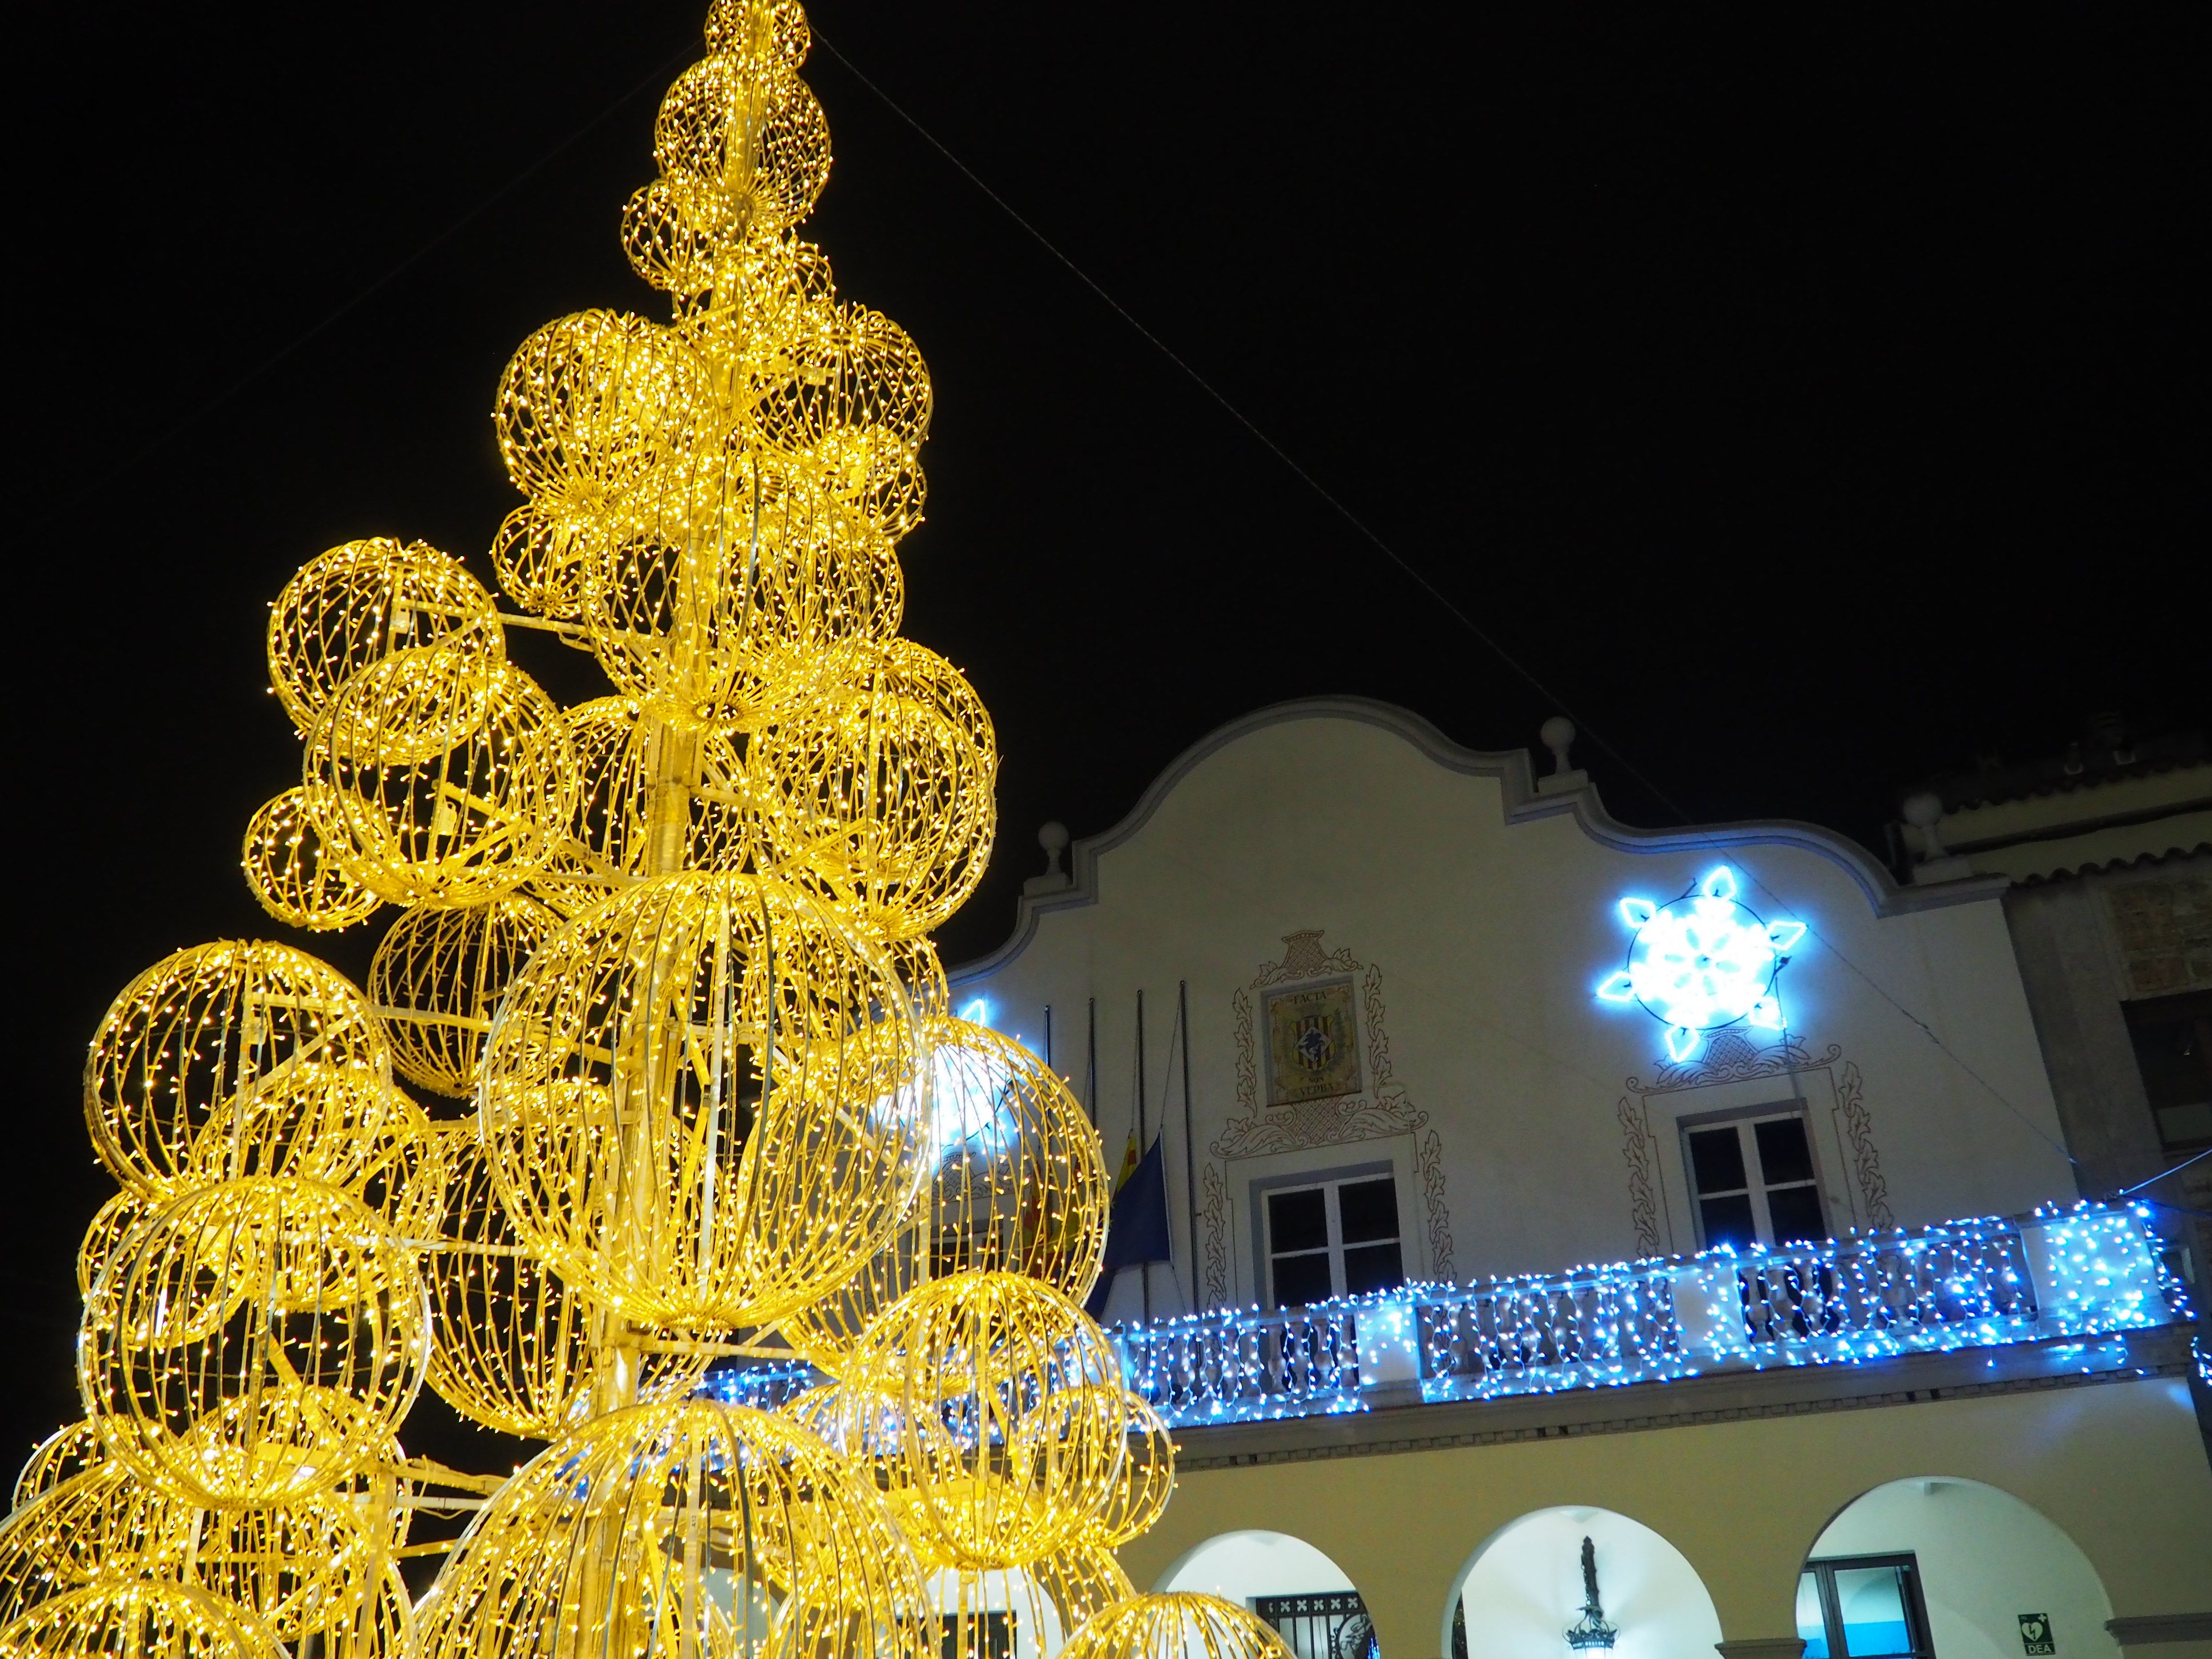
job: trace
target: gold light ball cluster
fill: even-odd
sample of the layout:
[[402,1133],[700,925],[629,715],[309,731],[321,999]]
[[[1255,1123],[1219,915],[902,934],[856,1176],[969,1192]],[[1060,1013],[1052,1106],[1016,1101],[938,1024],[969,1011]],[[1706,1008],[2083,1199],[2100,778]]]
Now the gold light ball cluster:
[[[246,826],[248,888],[277,923],[317,934],[378,924],[364,987],[290,944],[224,940],[176,951],[126,985],[92,1038],[83,1101],[95,1153],[119,1185],[79,1250],[81,1420],[34,1453],[0,1534],[0,1653],[535,1659],[603,1653],[984,1659],[989,1618],[1013,1619],[1046,1650],[1167,1655],[1167,1618],[1220,1659],[1270,1639],[1176,1598],[1137,1598],[1111,1552],[1157,1520],[1173,1487],[1173,1444],[1079,1304],[1100,1271],[1109,1190],[1097,1134],[1062,1079],[1016,1042],[957,1018],[929,934],[975,890],[992,851],[997,747],[981,700],[951,662],[902,637],[900,542],[921,520],[932,387],[919,350],[896,322],[837,293],[826,257],[796,231],[829,176],[827,121],[799,73],[810,38],[797,0],[716,0],[702,59],[670,88],[653,135],[659,173],[623,210],[623,246],[671,314],[579,312],[532,333],[500,377],[492,416],[501,458],[522,499],[493,538],[490,586],[445,551],[385,536],[349,542],[307,562],[270,607],[270,686],[299,740],[299,775]],[[547,1444],[513,1474],[474,1475],[407,1455],[400,1437],[425,1384],[472,1422]],[[720,1403],[698,1387],[710,1364],[811,1364],[819,1382],[778,1414]],[[563,708],[509,653],[538,632],[596,660],[605,692]],[[457,1544],[412,1541],[418,1512],[477,1506]],[[419,1602],[398,1564],[447,1555]]]

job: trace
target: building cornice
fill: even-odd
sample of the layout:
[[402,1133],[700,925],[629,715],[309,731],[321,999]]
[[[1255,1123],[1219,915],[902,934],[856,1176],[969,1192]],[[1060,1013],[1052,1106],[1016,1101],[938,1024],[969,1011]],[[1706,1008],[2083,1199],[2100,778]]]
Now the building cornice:
[[2192,1365],[2190,1326],[2179,1324],[2009,1346],[1905,1355],[1851,1364],[1721,1372],[1703,1376],[1474,1401],[1390,1406],[1358,1412],[1178,1429],[1178,1466],[1184,1474],[1267,1463],[1435,1450],[1953,1401],[1995,1395],[2186,1376]]
[[1322,696],[1289,701],[1262,708],[1219,726],[1184,750],[1152,781],[1129,813],[1109,829],[1073,842],[1066,886],[1021,896],[1012,936],[995,951],[947,971],[954,986],[986,978],[1009,964],[1030,943],[1043,915],[1097,903],[1097,861],[1140,833],[1171,792],[1206,760],[1245,738],[1273,726],[1304,720],[1339,720],[1370,726],[1392,732],[1446,771],[1499,781],[1504,821],[1508,825],[1569,815],[1591,840],[1611,849],[1643,856],[1692,851],[1729,851],[1768,846],[1798,848],[1826,859],[1851,876],[1876,915],[1883,917],[2000,898],[2009,884],[2004,877],[1975,878],[1925,886],[1900,886],[1869,854],[1848,839],[1811,823],[1778,819],[1656,830],[1633,829],[1611,817],[1591,784],[1548,793],[1538,790],[1527,750],[1480,751],[1457,745],[1423,717],[1395,704],[1355,696]]

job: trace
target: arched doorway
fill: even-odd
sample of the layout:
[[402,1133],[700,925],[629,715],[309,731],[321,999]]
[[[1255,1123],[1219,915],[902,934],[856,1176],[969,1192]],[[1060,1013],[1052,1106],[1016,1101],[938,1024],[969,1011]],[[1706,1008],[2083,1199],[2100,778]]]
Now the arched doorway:
[[1370,1619],[1352,1581],[1321,1550],[1291,1535],[1255,1528],[1217,1535],[1180,1557],[1154,1586],[1158,1590],[1204,1591],[1249,1607],[1276,1628],[1298,1659],[1381,1659]]
[[[1603,1509],[1563,1505],[1524,1515],[1492,1535],[1469,1559],[1447,1605],[1443,1651],[1457,1659],[1560,1659],[1570,1651],[1568,1632],[1602,1623],[1615,1632],[1610,1648],[1616,1659],[1670,1659],[1712,1652],[1723,1635],[1713,1602],[1696,1570],[1665,1538],[1632,1518]],[[1600,1612],[1591,1612],[1590,1577],[1595,1577]],[[1586,1576],[1583,1540],[1590,1544]]]
[[1870,1490],[1838,1513],[1815,1540],[1799,1582],[1797,1623],[1807,1659],[1883,1659],[1937,1653],[1944,1659],[2018,1659],[2022,1653],[2064,1655],[2067,1659],[2118,1659],[2122,1650],[2104,1628],[2112,1607],[2098,1574],[2073,1540],[2033,1508],[2001,1489],[1975,1481],[1933,1476],[1893,1481]]

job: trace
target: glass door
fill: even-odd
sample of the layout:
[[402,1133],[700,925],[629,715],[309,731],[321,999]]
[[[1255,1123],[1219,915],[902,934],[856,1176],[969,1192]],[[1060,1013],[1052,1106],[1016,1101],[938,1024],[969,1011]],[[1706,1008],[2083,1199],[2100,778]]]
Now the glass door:
[[1914,1556],[1907,1553],[1808,1561],[1801,1577],[1796,1603],[1797,1632],[1805,1644],[1804,1659],[1935,1659]]

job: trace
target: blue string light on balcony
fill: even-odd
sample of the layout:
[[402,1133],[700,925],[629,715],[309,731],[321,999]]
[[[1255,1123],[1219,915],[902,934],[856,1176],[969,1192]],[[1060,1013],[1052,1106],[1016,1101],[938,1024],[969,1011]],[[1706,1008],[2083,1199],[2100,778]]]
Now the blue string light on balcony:
[[2046,1343],[2052,1364],[2089,1371],[2126,1364],[2124,1343],[2086,1340],[2188,1318],[2181,1288],[2167,1278],[2146,1224],[2149,1212],[2085,1205],[2013,1219],[1985,1217],[1914,1230],[1856,1232],[1819,1243],[1625,1262],[1462,1285],[1419,1285],[1292,1310],[1222,1309],[1122,1327],[1115,1331],[1131,1384],[1176,1428],[1369,1411],[1361,1378],[1363,1352],[1413,1327],[1420,1401],[1482,1400],[1670,1381],[1722,1371],[1870,1363],[1908,1355]]
[[1597,999],[1612,1004],[1638,1004],[1665,1026],[1667,1054],[1678,1064],[1692,1059],[1709,1032],[1738,1024],[1774,1031],[1785,1027],[1778,988],[1778,973],[1808,929],[1797,921],[1765,921],[1740,902],[1738,878],[1730,866],[1717,866],[1668,904],[1634,896],[1619,899],[1615,912],[1632,933],[1626,964],[1594,988]]
[[[1866,1364],[1910,1355],[2045,1344],[2049,1366],[2091,1372],[2124,1369],[2130,1361],[2121,1333],[2189,1321],[2188,1298],[2161,1261],[2146,1206],[2079,1206],[2014,1218],[1978,1218],[1917,1229],[1859,1232],[1814,1243],[1642,1260],[1461,1284],[1419,1284],[1285,1310],[1217,1309],[1113,1328],[1127,1381],[1175,1429],[1364,1412],[1375,1407],[1362,1375],[1381,1352],[1412,1347],[1419,1401],[1482,1401],[1672,1381],[1719,1372]],[[754,1366],[710,1374],[704,1392],[770,1409],[824,1378],[799,1364]]]

